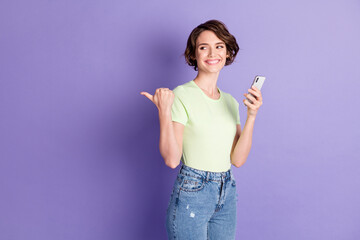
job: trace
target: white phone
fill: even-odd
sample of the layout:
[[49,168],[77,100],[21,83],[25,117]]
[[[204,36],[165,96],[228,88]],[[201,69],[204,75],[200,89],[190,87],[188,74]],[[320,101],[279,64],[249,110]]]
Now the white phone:
[[[255,76],[255,77],[251,86],[255,86],[257,89],[261,90],[263,84],[266,78],[267,77],[262,76],[258,76],[259,75]],[[254,103],[251,100],[247,99],[250,103]],[[254,95],[250,93],[251,95],[255,97]]]

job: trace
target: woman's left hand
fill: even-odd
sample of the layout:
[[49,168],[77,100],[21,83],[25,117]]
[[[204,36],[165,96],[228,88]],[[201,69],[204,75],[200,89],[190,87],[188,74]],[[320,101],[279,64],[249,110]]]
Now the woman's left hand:
[[[247,98],[243,100],[243,101],[245,105],[248,109],[247,112],[248,116],[256,116],[258,110],[262,104],[263,104],[261,91],[254,86],[252,86],[252,88],[247,90],[249,93],[243,95]],[[252,101],[252,103],[249,102],[248,99]],[[255,96],[252,96],[253,95]]]

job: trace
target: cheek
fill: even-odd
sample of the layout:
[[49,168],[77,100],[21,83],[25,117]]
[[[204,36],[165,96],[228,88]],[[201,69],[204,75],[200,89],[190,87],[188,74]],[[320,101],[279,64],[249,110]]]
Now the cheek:
[[207,56],[207,55],[204,51],[202,52],[197,52],[195,55],[197,60],[201,60],[206,58]]

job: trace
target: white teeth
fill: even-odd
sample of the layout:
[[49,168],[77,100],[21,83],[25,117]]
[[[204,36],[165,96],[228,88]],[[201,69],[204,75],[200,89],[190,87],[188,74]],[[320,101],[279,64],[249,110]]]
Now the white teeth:
[[213,64],[219,62],[219,60],[216,60],[212,61],[206,61],[210,64]]

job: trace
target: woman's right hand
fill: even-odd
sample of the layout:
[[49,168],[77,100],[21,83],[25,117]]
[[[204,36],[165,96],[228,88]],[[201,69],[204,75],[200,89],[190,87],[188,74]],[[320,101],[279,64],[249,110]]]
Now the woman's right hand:
[[140,94],[145,96],[149,99],[155,104],[159,111],[160,112],[171,112],[171,108],[173,103],[174,97],[175,96],[173,92],[168,88],[157,88],[154,95],[152,95],[147,92],[141,92]]

